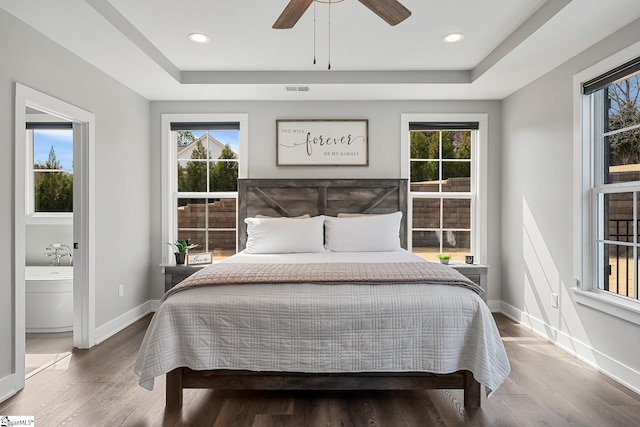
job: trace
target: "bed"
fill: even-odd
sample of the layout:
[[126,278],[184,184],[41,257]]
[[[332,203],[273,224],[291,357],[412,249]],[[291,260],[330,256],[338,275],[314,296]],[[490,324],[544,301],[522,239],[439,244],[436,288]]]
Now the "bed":
[[201,269],[166,294],[145,335],[135,366],[140,385],[151,390],[155,378],[166,374],[166,407],[180,408],[184,388],[249,389],[413,389],[446,388],[464,389],[464,406],[480,407],[482,385],[490,396],[509,374],[509,363],[492,315],[481,297],[482,289],[449,267],[426,262],[406,250],[406,202],[407,182],[403,180],[239,180],[238,254],[220,263]]

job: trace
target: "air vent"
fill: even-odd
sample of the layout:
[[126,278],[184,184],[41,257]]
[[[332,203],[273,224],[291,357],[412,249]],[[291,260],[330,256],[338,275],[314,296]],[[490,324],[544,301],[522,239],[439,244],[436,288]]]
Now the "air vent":
[[291,92],[307,92],[310,90],[308,86],[285,86],[286,91]]

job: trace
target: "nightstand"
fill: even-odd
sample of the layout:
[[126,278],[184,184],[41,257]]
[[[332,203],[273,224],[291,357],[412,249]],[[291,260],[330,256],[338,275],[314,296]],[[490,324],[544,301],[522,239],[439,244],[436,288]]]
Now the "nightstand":
[[479,285],[480,285],[485,292],[482,296],[486,303],[487,282],[488,266],[484,265],[472,264],[461,264],[450,264],[448,265],[461,273],[470,280]]
[[194,273],[205,267],[207,265],[196,265],[192,266],[184,265],[178,266],[164,266],[165,292],[172,288],[174,286]]

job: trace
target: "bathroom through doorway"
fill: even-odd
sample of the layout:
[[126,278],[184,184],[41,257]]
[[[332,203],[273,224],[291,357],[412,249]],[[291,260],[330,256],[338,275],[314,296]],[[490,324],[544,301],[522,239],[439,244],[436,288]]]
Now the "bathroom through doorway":
[[[94,228],[95,212],[94,175],[95,115],[66,102],[20,84],[15,84],[15,194],[14,234],[15,238],[14,293],[14,368],[6,383],[11,385],[14,393],[25,387],[27,336],[26,284],[27,246],[42,237],[43,241],[35,244],[34,257],[46,257],[45,248],[51,245],[52,249],[69,246],[69,256],[60,257],[60,265],[71,269],[70,304],[68,297],[64,303],[68,307],[62,312],[71,313],[71,330],[55,330],[57,320],[37,320],[51,327],[46,333],[62,335],[49,340],[34,340],[32,348],[39,348],[43,351],[65,355],[70,336],[73,348],[89,348],[95,344],[95,267]],[[30,176],[27,167],[36,158],[28,157],[27,131],[28,113],[51,115],[58,123],[70,123],[73,136],[73,158],[71,164],[49,173],[60,174],[73,173],[72,213],[67,221],[72,236],[70,240],[64,235],[49,235],[39,232],[42,227],[47,227],[46,221],[39,223],[38,215],[28,219],[30,202],[27,196],[37,174],[44,171],[35,169]],[[45,291],[64,285],[57,278]],[[57,348],[57,338],[62,338],[64,349]],[[35,289],[40,293],[44,286],[41,282]],[[65,318],[63,326],[68,326],[69,320]],[[45,259],[46,268],[50,260]],[[56,158],[63,152],[56,152]]]
[[26,116],[26,133],[25,150],[26,154],[25,221],[25,377],[26,379],[70,355],[73,349],[73,233],[73,191],[74,135],[72,122],[32,107],[27,106],[25,110]]

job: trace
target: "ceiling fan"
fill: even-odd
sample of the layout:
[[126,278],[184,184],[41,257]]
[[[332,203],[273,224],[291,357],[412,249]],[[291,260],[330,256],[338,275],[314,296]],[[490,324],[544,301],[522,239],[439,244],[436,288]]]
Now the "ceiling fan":
[[[393,26],[403,21],[411,15],[411,12],[399,2],[396,0],[357,0],[389,24]],[[290,0],[290,1],[272,27],[275,29],[288,29],[293,27],[309,7],[315,0]],[[340,0],[319,0],[328,3],[342,1]]]

